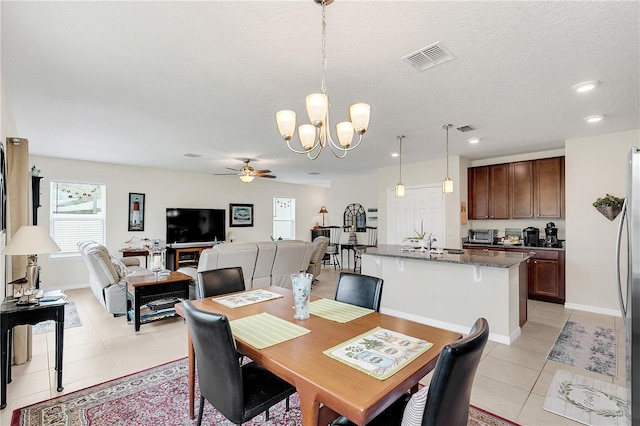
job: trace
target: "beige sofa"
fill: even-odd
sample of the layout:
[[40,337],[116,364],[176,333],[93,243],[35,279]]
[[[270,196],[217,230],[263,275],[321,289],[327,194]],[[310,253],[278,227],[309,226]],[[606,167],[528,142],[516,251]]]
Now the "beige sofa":
[[227,243],[217,245],[210,249],[203,250],[197,268],[182,268],[178,271],[191,275],[195,280],[196,272],[227,267],[242,266],[246,289],[265,287],[272,285],[291,288],[290,274],[307,270],[312,252],[312,243],[298,240],[281,240],[276,241],[249,243]]

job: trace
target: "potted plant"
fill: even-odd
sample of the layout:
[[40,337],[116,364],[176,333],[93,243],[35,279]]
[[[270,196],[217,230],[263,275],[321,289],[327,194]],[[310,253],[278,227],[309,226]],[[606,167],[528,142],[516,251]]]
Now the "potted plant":
[[416,231],[418,230],[413,230],[415,231],[415,235],[406,237],[402,240],[405,241],[419,243],[423,240],[425,239],[426,233],[423,228],[423,219],[421,222],[420,232]]
[[591,204],[601,213],[611,221],[615,219],[621,211],[625,199],[617,197],[607,193],[605,197],[601,197]]

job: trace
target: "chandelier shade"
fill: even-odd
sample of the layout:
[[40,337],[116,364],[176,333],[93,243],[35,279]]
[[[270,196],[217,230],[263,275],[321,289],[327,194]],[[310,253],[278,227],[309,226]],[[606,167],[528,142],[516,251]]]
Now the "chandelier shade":
[[[291,110],[281,110],[276,113],[276,120],[278,129],[281,136],[286,142],[289,149],[294,152],[307,155],[310,159],[315,160],[319,155],[323,148],[328,145],[337,158],[344,158],[348,152],[358,147],[368,127],[370,116],[370,106],[365,103],[352,104],[349,110],[350,122],[341,122],[336,125],[337,144],[330,134],[330,124],[329,115],[330,103],[326,88],[326,22],[325,7],[333,2],[333,0],[313,0],[322,7],[322,75],[321,92],[308,95],[305,100],[306,110],[311,124],[304,124],[298,127],[298,135],[302,150],[291,147],[291,140],[294,136],[296,124],[296,113]],[[358,135],[357,141],[353,144],[354,132]]]

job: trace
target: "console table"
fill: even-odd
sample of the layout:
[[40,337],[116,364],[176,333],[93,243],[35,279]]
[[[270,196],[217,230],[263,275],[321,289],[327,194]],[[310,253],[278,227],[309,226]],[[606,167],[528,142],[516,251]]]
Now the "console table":
[[56,322],[56,329],[55,368],[57,372],[57,392],[63,391],[62,380],[64,325],[64,307],[67,302],[63,299],[51,302],[43,302],[38,305],[31,305],[19,306],[15,304],[16,299],[7,296],[0,306],[0,327],[1,331],[0,344],[0,358],[1,372],[0,409],[4,409],[6,405],[6,393],[7,383],[11,383],[11,340],[13,327],[20,325],[33,325],[46,320],[52,320]]
[[145,261],[145,268],[148,268],[148,257],[149,253],[147,249],[128,249],[124,248],[126,249],[122,249],[118,250],[122,253],[123,258],[126,257],[144,257]]

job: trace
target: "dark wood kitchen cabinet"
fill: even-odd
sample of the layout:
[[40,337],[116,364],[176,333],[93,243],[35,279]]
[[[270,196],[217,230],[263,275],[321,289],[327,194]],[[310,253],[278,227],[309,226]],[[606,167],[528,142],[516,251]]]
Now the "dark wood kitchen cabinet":
[[469,201],[469,219],[509,219],[509,164],[501,164],[496,165],[477,167],[468,169]]
[[554,157],[545,159],[535,160],[535,198],[536,202],[535,215],[539,218],[559,218],[564,216],[564,157]]
[[560,218],[564,217],[564,157],[549,158],[485,166],[468,168],[468,187],[469,219],[503,219]]
[[520,162],[510,163],[512,183],[510,189],[510,194],[512,202],[511,209],[511,218],[517,219],[524,218],[532,218],[534,214],[534,163],[531,161],[524,161]]
[[527,260],[528,266],[528,280],[529,298],[539,300],[564,304],[565,300],[565,251],[538,251],[532,251],[533,257]]

